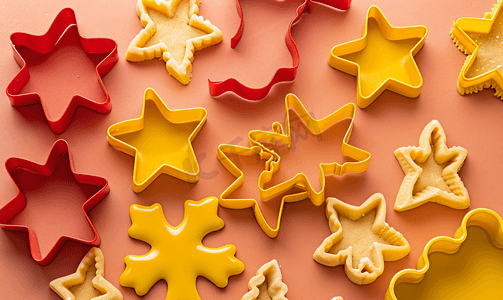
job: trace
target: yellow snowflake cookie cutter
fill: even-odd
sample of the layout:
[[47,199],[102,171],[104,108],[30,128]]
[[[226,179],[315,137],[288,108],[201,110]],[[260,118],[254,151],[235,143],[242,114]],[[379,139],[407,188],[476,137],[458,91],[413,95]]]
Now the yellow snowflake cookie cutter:
[[[138,119],[128,120],[120,122],[109,127],[107,132],[109,145],[135,158],[133,174],[133,188],[134,192],[139,193],[149,186],[160,174],[164,173],[184,181],[194,183],[198,181],[200,169],[192,146],[192,142],[206,121],[207,115],[207,111],[203,108],[197,108],[174,110],[170,110],[157,93],[152,88],[147,88],[144,93],[142,114]],[[170,134],[166,131],[155,131],[153,136],[149,136],[148,146],[155,148],[166,147],[157,142],[161,135],[169,135],[178,142],[173,144],[174,147],[178,146],[180,151],[172,151],[168,154],[164,153],[163,163],[154,171],[148,175],[142,180],[137,180],[142,171],[140,165],[140,161],[153,161],[159,157],[149,158],[148,155],[142,155],[135,146],[129,144],[119,139],[118,136],[134,132],[138,132],[144,129],[146,114],[146,106],[148,101],[152,101],[164,119],[173,124],[180,125],[195,122],[199,122],[189,136],[181,136],[175,131]]]
[[[489,236],[494,246],[499,249],[503,249],[503,220],[497,213],[489,209],[483,208],[478,208],[467,213],[463,219],[460,227],[455,233],[453,238],[445,236],[434,237],[425,247],[423,252],[417,263],[417,269],[406,269],[399,272],[392,278],[385,296],[385,300],[397,300],[399,299],[395,293],[395,287],[401,283],[417,283],[421,282],[428,271],[430,267],[429,254],[437,252],[442,252],[448,254],[454,254],[461,248],[468,235],[467,227],[472,226],[477,226],[483,228]],[[501,293],[494,294],[494,290],[491,294],[491,288],[484,291],[478,291],[483,294],[478,294],[479,299],[497,299],[501,297]],[[484,274],[478,274],[482,276],[474,275],[474,278],[478,278],[478,280],[484,280]],[[442,278],[438,278],[438,283],[442,285]],[[475,256],[480,254],[474,253]]]
[[[325,175],[343,175],[347,173],[360,173],[365,171],[368,167],[371,155],[370,153],[349,144],[349,140],[352,130],[356,111],[356,107],[353,103],[349,103],[330,115],[320,120],[316,120],[310,115],[297,97],[292,94],[287,94],[285,101],[286,112],[285,131],[280,123],[276,122],[272,125],[274,131],[250,131],[248,137],[250,147],[223,144],[218,147],[217,157],[222,164],[237,179],[221,194],[219,202],[221,206],[233,209],[243,209],[253,207],[255,217],[261,228],[271,239],[278,235],[282,214],[285,202],[295,202],[310,198],[315,205],[322,205],[325,200]],[[266,184],[272,180],[272,175],[278,171],[281,159],[279,155],[262,144],[262,142],[274,143],[279,140],[290,147],[291,143],[289,109],[294,110],[302,119],[307,128],[314,134],[319,134],[333,125],[349,117],[351,122],[345,134],[342,145],[342,154],[356,160],[356,162],[346,162],[341,165],[336,162],[327,164],[320,164],[320,180],[323,188],[319,191],[315,191],[305,175],[301,173],[297,174],[294,178],[269,188],[265,188]],[[235,154],[244,156],[259,155],[261,159],[267,160],[265,168],[259,178],[258,185],[260,200],[266,201],[274,197],[285,193],[296,187],[306,191],[287,195],[282,198],[277,221],[275,228],[271,227],[264,218],[256,199],[229,199],[229,195],[240,187],[244,180],[244,174],[226,155]]]
[[195,51],[214,45],[221,42],[223,38],[220,30],[202,17],[198,16],[200,0],[189,0],[189,25],[208,33],[200,37],[192,38],[188,39],[185,43],[185,53],[181,63],[177,63],[173,56],[169,53],[167,45],[163,42],[147,47],[143,47],[154,35],[158,29],[146,11],[149,8],[158,11],[170,18],[174,16],[174,13],[177,7],[183,0],[138,0],[136,10],[142,24],[145,28],[133,39],[128,48],[125,56],[127,60],[135,62],[154,59],[162,57],[166,64],[166,68],[170,75],[174,77],[183,84],[187,85],[190,81],[192,70],[192,63]]
[[[288,291],[288,287],[283,283],[281,271],[277,261],[273,259],[258,269],[255,276],[251,278],[248,284],[249,291],[240,300],[252,300],[263,299],[259,296],[263,293],[267,293],[264,299],[279,300],[288,300],[285,296]],[[264,291],[260,289],[265,283],[268,289]]]
[[152,247],[146,255],[129,255],[125,258],[126,268],[119,281],[122,286],[134,288],[137,295],[144,296],[156,282],[162,279],[168,283],[168,291],[166,300],[176,300],[180,299],[193,300],[200,300],[196,286],[196,277],[203,276],[221,288],[228,285],[228,277],[242,273],[244,269],[244,264],[235,257],[236,249],[234,245],[228,245],[217,248],[207,248],[202,243],[202,239],[211,232],[219,230],[224,227],[224,221],[217,215],[218,207],[218,198],[211,197],[198,201],[187,200],[184,205],[185,209],[183,221],[175,228],[167,222],[160,204],[155,204],[151,206],[132,205],[130,209],[132,224],[128,231],[130,237],[146,242]]
[[500,0],[492,7],[491,12],[486,12],[483,18],[460,18],[454,22],[450,33],[453,41],[460,51],[468,55],[460,72],[457,84],[457,90],[462,95],[476,93],[485,88],[492,88],[496,90],[494,95],[503,99],[503,73],[497,68],[483,73],[477,76],[470,78],[466,77],[468,71],[475,61],[479,50],[479,46],[466,32],[471,32],[475,33],[488,34],[491,30],[496,18],[501,12],[503,8],[503,1]]
[[[406,256],[410,251],[410,245],[403,235],[390,226],[385,222],[386,212],[386,203],[382,194],[377,193],[373,195],[358,207],[347,204],[335,198],[328,198],[326,212],[332,234],[322,242],[313,255],[314,260],[321,264],[332,267],[344,264],[347,277],[354,283],[359,285],[372,283],[384,272],[384,261],[393,261],[398,260]],[[329,252],[331,248],[341,241],[343,237],[343,227],[339,220],[339,214],[353,221],[359,220],[372,210],[376,210],[375,218],[371,228],[372,232],[391,244],[385,244],[374,242],[371,248],[372,257],[365,257],[360,260],[357,268],[353,267],[353,254],[351,246],[334,254]]]
[[[419,96],[423,84],[423,80],[414,58],[424,44],[428,29],[424,26],[393,27],[386,18],[380,9],[376,6],[371,6],[368,10],[362,38],[335,46],[330,53],[328,64],[334,68],[357,77],[357,103],[360,108],[364,108],[373,103],[380,94],[386,89],[410,98],[414,98]],[[410,81],[402,80],[398,80],[390,76],[380,76],[381,84],[371,92],[365,94],[362,90],[362,81],[366,80],[361,76],[362,72],[360,64],[341,57],[343,56],[363,51],[367,46],[369,38],[369,19],[375,20],[379,26],[379,28],[387,41],[395,41],[415,38],[419,41],[411,48],[406,57],[402,57],[397,51],[398,47],[389,47],[384,53],[382,49],[375,49],[369,56],[367,61],[384,61],[389,64],[389,61],[379,56],[388,55],[388,51],[393,52],[392,56],[399,57],[395,60],[404,59],[401,63],[394,65],[385,64],[388,70],[396,70],[392,75],[407,73],[406,78]]]
[[96,273],[92,280],[92,288],[97,290],[103,294],[93,298],[90,300],[122,300],[123,297],[119,290],[104,278],[104,257],[102,251],[98,248],[94,247],[84,256],[75,273],[56,279],[50,282],[50,288],[63,299],[68,300],[79,300],[76,296],[69,288],[80,285],[84,283],[88,270],[93,263],[96,270]]
[[[425,126],[420,136],[418,147],[403,147],[396,150],[395,155],[405,174],[405,176],[397,195],[394,208],[397,211],[405,211],[419,206],[428,202],[435,202],[456,209],[464,209],[470,207],[470,200],[468,192],[460,178],[458,172],[462,167],[467,156],[467,150],[461,147],[456,147],[448,148],[446,144],[446,135],[441,125],[437,120],[433,120]],[[425,162],[432,153],[434,156],[435,162],[440,165],[448,162],[452,162],[444,168],[442,172],[442,178],[450,189],[450,193],[433,186],[429,186],[414,195],[413,192],[415,184],[424,170],[415,162]],[[429,143],[433,142],[433,149]]]

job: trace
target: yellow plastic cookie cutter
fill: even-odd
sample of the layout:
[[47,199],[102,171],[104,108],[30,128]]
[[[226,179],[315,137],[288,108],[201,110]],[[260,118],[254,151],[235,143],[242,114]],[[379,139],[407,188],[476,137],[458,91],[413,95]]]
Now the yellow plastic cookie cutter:
[[142,191],[156,179],[160,174],[164,173],[184,181],[193,183],[198,181],[200,169],[191,143],[204,125],[207,117],[207,111],[203,108],[198,108],[175,110],[170,110],[154,90],[148,87],[144,92],[143,109],[140,118],[121,122],[110,126],[107,132],[110,145],[127,154],[135,157],[133,176],[134,192],[138,193]]
[[[227,170],[237,178],[220,196],[220,205],[227,208],[238,209],[253,207],[256,219],[262,229],[269,237],[273,238],[277,236],[280,225],[281,217],[285,202],[295,202],[310,198],[313,203],[318,206],[325,202],[325,175],[342,175],[348,173],[362,173],[367,169],[370,161],[371,153],[348,144],[354,123],[356,107],[353,103],[349,103],[323,119],[317,120],[310,115],[297,97],[292,94],[287,94],[285,101],[286,113],[285,130],[278,121],[273,124],[272,131],[264,131],[260,130],[250,131],[248,137],[250,147],[244,147],[233,145],[220,145],[218,149],[218,159]],[[356,162],[346,162],[341,165],[336,162],[330,163],[321,163],[319,177],[322,186],[320,191],[314,191],[306,175],[301,173],[284,182],[266,189],[265,185],[271,181],[273,174],[279,171],[281,159],[277,153],[261,144],[265,142],[274,144],[279,141],[290,147],[291,143],[290,126],[290,109],[294,110],[311,133],[318,135],[330,127],[346,118],[350,118],[351,122],[344,137],[342,145],[342,154],[356,160]],[[256,199],[228,199],[229,195],[242,185],[244,178],[243,172],[228,158],[226,154],[236,154],[246,156],[259,155],[261,159],[267,159],[265,169],[261,174],[258,181],[259,195],[262,201],[266,201],[274,197],[285,193],[295,187],[300,188],[306,191],[287,195],[282,198],[276,227],[272,228],[264,219]]]
[[392,27],[380,9],[376,6],[371,6],[368,10],[362,38],[335,46],[331,51],[328,62],[330,66],[334,68],[357,77],[357,103],[360,108],[364,108],[368,106],[386,89],[410,98],[418,97],[423,84],[423,80],[413,56],[417,54],[424,44],[428,29],[424,26]]
[[[266,160],[265,169],[260,175],[259,180],[259,189],[262,194],[264,191],[260,182],[266,181],[266,178],[271,179],[273,173],[280,168],[272,165],[277,165],[278,161],[273,158],[278,157],[263,147],[259,146],[245,147],[234,145],[223,144],[218,147],[217,157],[222,164],[236,179],[220,196],[219,203],[222,207],[233,209],[240,209],[253,208],[255,217],[260,227],[269,237],[273,238],[278,235],[282,214],[285,202],[294,202],[302,200],[308,197],[307,192],[303,192],[287,195],[282,198],[275,227],[271,227],[263,215],[256,199],[229,199],[230,194],[237,190],[244,182],[244,173],[229,159],[228,155],[231,154],[242,156],[248,156],[259,155],[260,159]],[[267,196],[272,196],[266,192]]]
[[[410,294],[406,293],[400,293],[396,287],[400,284],[419,284],[427,275],[431,265],[430,260],[430,254],[437,252],[449,254],[454,254],[463,249],[463,246],[469,246],[463,244],[468,236],[468,227],[473,226],[481,227],[487,234],[491,241],[491,246],[497,248],[498,254],[503,248],[503,220],[497,213],[489,209],[483,208],[478,208],[467,213],[464,218],[459,229],[455,233],[453,238],[445,236],[437,237],[428,242],[417,264],[417,269],[406,269],[399,272],[393,277],[385,296],[385,300],[412,299]],[[500,264],[492,260],[484,259],[486,254],[483,249],[470,250],[479,252],[472,255],[481,257],[473,263],[477,265],[476,272],[469,275],[469,281],[473,284],[467,284],[467,279],[461,281],[460,274],[450,274],[447,272],[442,272],[441,278],[432,278],[431,282],[442,286],[438,290],[448,288],[456,291],[456,296],[452,295],[453,299],[500,299],[502,294],[501,283],[503,280]],[[445,299],[445,295],[438,294],[431,290],[428,294],[428,300]],[[412,293],[417,293],[418,285],[409,291]],[[476,248],[481,246],[477,243],[473,243]],[[463,260],[462,264],[469,264],[467,261]],[[445,282],[446,278],[450,278],[449,283]],[[475,288],[479,286],[483,284],[482,288]],[[401,298],[396,294],[398,292]]]
[[491,12],[486,12],[483,18],[460,18],[453,23],[453,27],[450,33],[453,41],[460,51],[468,55],[462,68],[458,79],[457,88],[458,92],[462,95],[467,94],[476,93],[484,88],[495,88],[495,96],[499,97],[503,99],[503,73],[497,68],[492,69],[477,76],[468,78],[466,76],[469,70],[477,58],[479,50],[479,45],[466,33],[469,32],[483,34],[489,34],[498,16],[502,10],[503,2],[500,0],[493,7]]

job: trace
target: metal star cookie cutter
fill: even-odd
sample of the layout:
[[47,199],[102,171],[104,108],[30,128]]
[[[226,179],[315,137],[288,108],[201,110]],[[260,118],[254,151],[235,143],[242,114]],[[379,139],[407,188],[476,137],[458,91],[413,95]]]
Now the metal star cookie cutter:
[[[334,68],[357,77],[357,103],[360,108],[364,108],[368,106],[386,89],[410,98],[414,98],[419,96],[423,82],[421,74],[413,57],[417,54],[424,44],[428,30],[425,26],[392,27],[380,9],[376,6],[371,6],[368,10],[363,32],[363,37],[359,39],[335,46],[331,51],[328,61],[329,65]],[[383,63],[388,67],[383,69]],[[400,42],[404,45],[396,45]]]
[[144,93],[142,114],[138,119],[123,121],[109,127],[107,132],[109,145],[135,158],[133,176],[134,192],[138,193],[142,191],[156,179],[162,173],[166,174],[190,183],[198,182],[200,169],[191,143],[206,122],[207,112],[204,108],[197,108],[174,110],[170,110],[154,90],[148,87]]
[[[467,75],[478,58],[478,55],[481,50],[480,44],[477,44],[478,40],[471,37],[468,33],[477,34],[486,36],[490,39],[499,39],[499,32],[491,33],[494,25],[500,25],[495,22],[500,16],[503,5],[503,1],[499,0],[492,8],[490,12],[486,12],[483,18],[460,18],[453,23],[453,27],[450,33],[453,41],[460,51],[468,55],[461,70],[458,78],[457,87],[458,92],[462,95],[476,93],[485,88],[491,88],[495,89],[495,96],[503,99],[503,74],[500,68],[503,63],[503,59],[495,63],[494,57],[488,61],[495,66],[486,70],[482,67],[479,74],[473,74],[470,76]],[[495,49],[499,54],[500,50]],[[478,73],[479,69],[474,70]]]
[[[114,67],[118,60],[117,44],[114,40],[106,38],[84,38],[79,34],[74,11],[70,8],[64,8],[56,17],[47,32],[40,36],[32,35],[18,32],[11,35],[10,40],[14,53],[14,57],[21,69],[7,87],[6,92],[11,101],[11,104],[16,107],[36,104],[40,103],[44,111],[45,118],[46,118],[52,131],[58,134],[64,132],[69,125],[77,107],[82,106],[103,114],[108,114],[111,110],[110,97],[105,88],[102,78]],[[106,57],[97,64],[95,69],[98,80],[105,97],[104,101],[97,101],[78,95],[74,95],[68,104],[60,118],[53,119],[49,116],[43,100],[38,93],[22,93],[23,87],[28,83],[30,76],[27,64],[18,50],[23,47],[32,50],[42,56],[51,52],[61,40],[63,36],[68,34],[78,36],[82,50],[87,54],[106,54]]]
[[[31,254],[35,261],[42,265],[47,265],[53,260],[58,252],[66,241],[72,241],[92,246],[99,246],[100,242],[100,238],[96,230],[91,222],[87,213],[109,193],[108,181],[104,178],[74,172],[68,145],[65,140],[57,140],[51,150],[48,158],[45,164],[41,165],[21,158],[9,158],[5,163],[7,171],[15,183],[18,191],[17,195],[9,202],[0,209],[0,227],[13,231],[27,231],[29,239]],[[36,233],[28,227],[23,225],[14,225],[10,223],[27,205],[27,200],[19,188],[14,180],[13,172],[19,169],[24,169],[44,177],[50,176],[55,170],[57,164],[65,154],[68,155],[68,162],[72,173],[76,182],[81,184],[92,185],[101,187],[96,193],[83,203],[82,210],[93,232],[93,239],[87,240],[69,236],[61,236],[54,245],[44,257],[42,257]]]
[[[218,159],[227,170],[237,178],[221,195],[219,202],[221,206],[234,209],[241,209],[253,207],[256,220],[262,229],[269,237],[273,238],[277,236],[279,230],[282,212],[285,202],[295,202],[310,198],[313,203],[318,206],[325,202],[325,175],[337,175],[341,176],[347,173],[362,173],[367,169],[370,161],[371,153],[350,145],[349,140],[353,127],[356,107],[353,103],[349,103],[323,119],[317,120],[310,115],[297,97],[292,94],[288,94],[285,99],[286,117],[285,128],[278,122],[273,123],[272,132],[259,130],[249,132],[248,138],[250,147],[245,147],[233,145],[220,145],[218,149]],[[301,172],[289,180],[268,188],[264,186],[272,180],[273,174],[279,171],[281,159],[277,153],[263,145],[264,142],[274,144],[278,141],[284,143],[287,147],[291,147],[290,122],[290,109],[295,111],[310,132],[316,135],[321,133],[340,121],[350,117],[351,121],[344,137],[342,145],[342,154],[356,160],[355,162],[346,162],[341,165],[336,162],[320,164],[321,191],[315,191],[306,176]],[[262,215],[256,199],[229,199],[229,195],[242,185],[244,173],[227,157],[227,154],[236,154],[246,156],[259,155],[261,159],[267,160],[264,171],[260,175],[258,183],[259,194],[262,201],[266,201],[276,196],[281,195],[296,187],[305,190],[282,197],[276,228],[271,227]]]
[[[292,81],[295,79],[300,60],[299,52],[291,33],[291,29],[300,19],[303,14],[311,12],[312,1],[321,3],[337,9],[344,10],[349,9],[352,0],[306,0],[297,8],[295,17],[289,24],[285,38],[285,42],[292,58],[293,67],[278,68],[271,80],[266,86],[259,88],[252,88],[247,86],[232,78],[222,81],[214,81],[208,80],[209,88],[209,92],[212,97],[217,97],[227,92],[232,92],[245,99],[250,100],[259,100],[265,98],[273,86],[278,83]],[[244,18],[242,9],[239,0],[236,0],[237,11],[241,21],[237,32],[231,40],[231,48],[235,48],[241,39],[244,29]]]
[[[417,269],[406,269],[399,272],[392,278],[385,296],[385,300],[426,299],[434,300],[454,297],[456,299],[497,299],[501,297],[502,290],[501,283],[503,279],[501,271],[501,252],[503,248],[503,220],[496,212],[485,208],[478,208],[467,213],[463,219],[459,228],[455,233],[454,237],[440,236],[434,238],[426,245],[422,254],[417,263]],[[460,271],[445,269],[457,265],[461,266]],[[485,240],[478,239],[470,241],[470,238],[480,236]],[[427,284],[429,288],[426,294],[422,292],[426,288]],[[499,261],[494,261],[495,257],[500,257]]]

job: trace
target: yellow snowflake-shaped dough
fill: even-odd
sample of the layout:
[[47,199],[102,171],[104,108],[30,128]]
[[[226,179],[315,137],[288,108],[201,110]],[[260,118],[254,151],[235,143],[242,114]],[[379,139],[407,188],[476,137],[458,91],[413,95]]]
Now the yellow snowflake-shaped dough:
[[214,196],[200,201],[193,201],[189,200],[185,202],[185,213],[183,221],[176,227],[171,226],[165,219],[161,205],[157,204],[150,206],[132,205],[130,209],[132,224],[128,231],[130,237],[143,241],[151,245],[151,249],[147,254],[138,256],[130,255],[125,258],[126,268],[120,278],[120,282],[122,286],[134,288],[138,296],[144,296],[156,282],[162,279],[168,283],[168,291],[166,300],[200,300],[196,287],[196,277],[203,276],[221,288],[228,285],[228,277],[242,273],[245,267],[242,262],[235,258],[236,247],[232,245],[228,245],[218,248],[208,248],[202,245],[202,239],[209,233],[223,228],[225,222],[217,216],[218,201]]

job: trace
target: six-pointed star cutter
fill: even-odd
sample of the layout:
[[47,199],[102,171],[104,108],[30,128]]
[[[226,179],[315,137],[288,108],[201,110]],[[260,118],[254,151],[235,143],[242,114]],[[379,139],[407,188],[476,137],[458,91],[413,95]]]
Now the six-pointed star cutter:
[[[5,163],[7,171],[14,181],[13,173],[17,170],[22,169],[32,172],[42,177],[48,177],[54,172],[59,161],[66,155],[71,171],[76,182],[82,184],[98,186],[100,189],[83,203],[82,208],[83,213],[89,224],[93,232],[93,238],[88,240],[76,237],[66,236],[61,236],[45,256],[42,257],[37,235],[33,229],[23,225],[12,224],[11,221],[27,206],[28,202],[27,198],[23,195],[22,191],[17,187],[18,193],[13,199],[0,209],[0,227],[8,230],[28,232],[31,254],[35,261],[43,265],[49,264],[55,257],[58,252],[66,241],[73,241],[87,245],[96,246],[100,246],[100,238],[87,213],[104,198],[108,194],[110,189],[107,180],[103,178],[74,172],[72,160],[69,152],[68,143],[64,140],[57,140],[53,146],[46,163],[42,165],[26,160],[19,158],[9,158]],[[17,180],[23,180],[22,176]]]
[[[79,34],[74,11],[70,8],[64,8],[57,16],[46,33],[44,35],[38,36],[18,32],[14,33],[10,36],[10,40],[14,53],[14,57],[21,69],[7,87],[6,92],[11,101],[11,104],[16,107],[41,103],[45,116],[53,132],[58,134],[64,132],[69,125],[77,107],[82,106],[103,114],[108,114],[111,110],[110,97],[105,88],[102,78],[114,67],[118,60],[117,44],[114,40],[105,38],[84,38]],[[80,42],[80,46],[85,53],[94,55],[98,54],[106,56],[96,66],[96,74],[105,97],[104,101],[99,100],[89,99],[80,95],[74,95],[71,100],[65,108],[64,112],[59,118],[53,119],[49,115],[43,99],[39,94],[31,92],[26,94],[22,92],[24,86],[28,83],[30,76],[28,69],[28,65],[19,50],[23,48],[29,49],[41,57],[45,55],[50,54],[57,45],[64,35],[73,35],[78,37]]]

